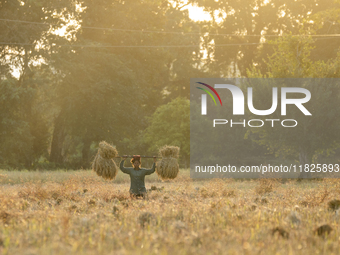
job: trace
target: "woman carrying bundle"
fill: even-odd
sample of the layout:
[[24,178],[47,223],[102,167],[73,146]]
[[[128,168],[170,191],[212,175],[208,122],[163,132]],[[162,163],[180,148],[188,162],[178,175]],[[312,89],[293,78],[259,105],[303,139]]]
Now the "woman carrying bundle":
[[129,192],[131,197],[141,197],[145,198],[146,192],[145,184],[144,179],[145,181],[145,175],[149,175],[155,172],[156,166],[156,162],[157,158],[153,156],[154,162],[151,169],[148,169],[140,168],[141,164],[141,157],[138,155],[132,158],[131,161],[133,168],[131,167],[126,168],[124,167],[125,159],[128,157],[126,156],[121,157],[123,158],[120,164],[120,168],[122,172],[130,175],[130,177],[131,183]]

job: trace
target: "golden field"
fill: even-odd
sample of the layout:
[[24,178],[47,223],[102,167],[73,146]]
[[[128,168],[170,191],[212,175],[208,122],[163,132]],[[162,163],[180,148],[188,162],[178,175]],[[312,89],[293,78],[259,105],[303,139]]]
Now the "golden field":
[[[224,179],[194,180],[190,179],[188,170],[181,169],[179,177],[173,181],[160,182],[156,174],[146,177],[147,199],[129,199],[129,176],[119,173],[115,181],[105,181],[89,170],[79,171],[44,171],[40,172],[0,171],[0,254],[173,254],[340,254],[339,217],[338,211],[329,209],[329,201],[340,198],[340,181],[332,179],[317,180],[297,182],[296,180],[240,180]],[[332,232],[314,232],[317,228],[326,223],[332,228]]]

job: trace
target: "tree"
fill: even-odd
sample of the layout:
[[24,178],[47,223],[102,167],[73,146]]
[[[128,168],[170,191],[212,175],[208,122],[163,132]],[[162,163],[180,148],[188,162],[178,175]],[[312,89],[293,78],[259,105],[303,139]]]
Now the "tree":
[[21,114],[25,107],[25,97],[30,96],[28,91],[15,85],[17,81],[14,79],[8,79],[4,80],[0,80],[0,120],[0,162],[3,167],[23,167],[27,162],[29,155],[28,149],[31,148],[32,140],[29,124],[23,119]]
[[[59,53],[53,60],[53,65],[61,74],[56,93],[58,98],[57,102],[59,113],[55,119],[55,127],[53,135],[50,160],[62,164],[65,158],[64,141],[69,136],[82,143],[82,166],[87,167],[91,157],[90,145],[104,139],[115,144],[124,152],[135,138],[135,134],[146,128],[147,124],[145,118],[153,113],[157,107],[179,94],[189,94],[188,85],[184,79],[194,70],[193,64],[198,59],[193,57],[195,52],[199,52],[199,47],[170,48],[166,46],[181,45],[198,45],[199,35],[189,35],[183,36],[180,32],[191,32],[195,27],[194,23],[188,19],[188,15],[173,7],[168,2],[158,1],[113,1],[103,0],[95,2],[86,0],[82,2],[83,11],[79,14],[81,26],[76,36],[76,40],[69,43],[70,48],[54,47]],[[157,33],[163,29],[171,33]],[[99,27],[104,29],[92,29],[88,27]]]
[[[316,13],[323,12],[335,8],[339,5],[332,0],[321,1],[300,0],[302,1],[290,0],[271,1],[239,0],[234,1],[226,0],[215,1],[207,0],[191,0],[190,2],[204,8],[205,11],[209,12],[212,20],[203,24],[201,30],[204,42],[203,45],[207,52],[206,68],[216,75],[214,77],[247,77],[247,70],[254,65],[264,73],[267,67],[264,60],[274,52],[273,45],[266,43],[274,37],[289,33],[298,34],[302,28],[316,34],[326,34],[331,33],[329,22],[325,23],[317,23],[321,25],[316,27]],[[337,48],[337,39],[324,38],[317,41],[318,48],[313,53],[314,60],[325,59],[325,55],[333,58],[334,49]],[[332,27],[334,30],[337,26]],[[328,44],[330,40],[332,44]]]
[[[300,164],[306,164],[311,163],[313,156],[318,153],[334,151],[340,144],[339,130],[340,120],[338,115],[339,103],[339,83],[333,79],[317,79],[320,78],[336,78],[340,76],[340,53],[335,60],[323,61],[311,61],[310,57],[312,38],[304,37],[288,36],[281,39],[276,42],[277,48],[276,52],[270,57],[267,63],[268,69],[268,74],[263,74],[255,68],[247,72],[249,78],[286,78],[270,81],[265,83],[260,80],[251,81],[243,86],[256,88],[257,93],[254,97],[254,103],[257,109],[269,109],[268,102],[268,98],[271,98],[271,87],[303,87],[309,90],[312,96],[312,100],[304,105],[310,110],[313,116],[304,116],[297,107],[290,108],[286,118],[298,120],[298,124],[294,129],[286,128],[279,126],[273,129],[270,125],[257,129],[250,130],[259,134],[259,142],[278,154],[285,156],[292,155],[299,158]],[[281,115],[277,112],[267,117],[269,119],[280,119]],[[311,78],[302,80],[303,79],[288,80],[287,78]]]
[[[72,12],[74,5],[72,1],[65,0],[56,2],[51,0],[35,1],[28,0],[18,1],[13,1],[0,1],[0,15],[3,20],[0,21],[0,35],[1,39],[0,52],[0,57],[1,85],[5,95],[2,99],[3,104],[13,105],[13,109],[9,111],[13,116],[8,118],[15,120],[22,126],[21,134],[17,136],[23,139],[15,138],[12,136],[3,137],[3,144],[16,144],[16,146],[7,146],[3,149],[3,154],[13,153],[8,159],[4,157],[4,162],[19,162],[15,166],[21,165],[30,168],[38,161],[41,156],[46,156],[49,140],[49,121],[48,117],[50,110],[45,107],[50,99],[44,98],[51,94],[47,93],[48,84],[46,84],[46,72],[47,66],[42,64],[45,60],[47,62],[50,55],[50,49],[49,44],[56,41],[59,37],[53,34],[54,29],[58,28],[64,23],[61,18],[67,18],[68,12]],[[10,122],[6,118],[1,120],[2,128],[6,130],[11,126]],[[15,69],[19,74],[19,79],[14,78],[12,74]],[[13,98],[20,99],[20,103],[16,104]],[[50,25],[41,24],[47,21]],[[0,111],[4,111],[7,107],[3,107]],[[8,113],[1,113],[5,117]],[[7,151],[10,147],[13,151]],[[14,128],[14,133],[18,130]],[[21,148],[16,150],[14,147]]]
[[335,37],[330,36],[328,37],[317,36],[323,34],[328,34],[330,35],[335,34],[339,34],[340,30],[340,22],[339,18],[340,8],[340,2],[337,0],[332,0],[327,3],[328,6],[319,10],[311,15],[306,21],[313,24],[312,28],[315,33],[314,39],[315,37],[316,39],[314,43],[315,47],[311,50],[311,60],[322,60],[327,61],[327,60],[336,58],[339,46],[338,39]]
[[77,53],[72,55],[72,60],[64,65],[69,72],[58,86],[57,90],[58,100],[57,105],[61,109],[55,121],[55,127],[53,136],[51,156],[51,161],[63,164],[63,159],[62,150],[64,141],[67,135],[75,138],[79,137],[82,144],[82,163],[83,167],[87,167],[90,159],[90,147],[92,142],[98,142],[102,140],[113,141],[118,141],[123,137],[133,132],[136,127],[132,124],[135,117],[137,121],[139,110],[134,108],[139,104],[142,104],[141,98],[134,96],[132,92],[137,91],[136,87],[133,83],[134,79],[134,75],[115,55],[108,52],[99,51],[84,51],[78,50]]
[[148,145],[150,154],[158,151],[158,148],[167,145],[180,146],[180,157],[185,167],[188,167],[190,158],[190,105],[189,100],[181,97],[172,100],[170,103],[158,107],[149,120],[150,122],[149,126],[144,131],[141,136],[144,143]]

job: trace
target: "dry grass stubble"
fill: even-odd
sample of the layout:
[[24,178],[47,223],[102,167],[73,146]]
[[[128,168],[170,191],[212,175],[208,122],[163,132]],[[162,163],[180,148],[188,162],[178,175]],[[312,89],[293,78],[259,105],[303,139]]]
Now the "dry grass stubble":
[[[152,183],[156,188],[151,189],[147,200],[136,199],[132,201],[128,195],[129,184],[125,183],[121,184],[105,181],[89,176],[82,178],[78,175],[69,177],[60,183],[52,182],[34,182],[0,186],[0,249],[3,254],[167,254],[244,254],[313,254],[317,253],[340,254],[338,219],[336,211],[328,209],[328,201],[339,197],[340,190],[336,181],[309,182],[298,184],[292,180],[284,184],[276,183],[272,186],[259,180],[239,181],[216,179],[206,181],[194,182],[188,179],[163,183]],[[255,192],[261,185],[265,187],[269,185],[271,189],[259,194]],[[318,203],[303,205],[302,201],[310,201],[314,198]],[[330,228],[321,227],[328,224]],[[152,185],[148,182],[147,189]],[[325,188],[328,194],[325,198]]]

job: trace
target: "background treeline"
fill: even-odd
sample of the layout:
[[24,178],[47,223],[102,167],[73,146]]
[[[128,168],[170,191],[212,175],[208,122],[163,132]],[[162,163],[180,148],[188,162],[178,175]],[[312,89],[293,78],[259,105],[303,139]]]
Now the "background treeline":
[[[70,0],[0,0],[0,168],[46,169],[63,168],[88,168],[100,141],[104,140],[116,145],[120,154],[153,154],[164,144],[181,146],[181,167],[189,167],[190,146],[189,77],[340,77],[339,53],[340,37],[336,36],[340,29],[340,1],[281,0],[271,1],[240,0],[234,1],[221,0],[171,1],[147,0],[143,1],[93,0],[74,1]],[[250,134],[246,129],[231,137],[237,147],[227,151],[231,163],[239,163],[250,158],[265,155],[270,158],[277,156],[308,161],[317,155],[334,153],[339,145],[338,124],[335,120],[324,127],[317,126],[311,134],[315,136],[320,132],[327,134],[317,143],[305,150],[292,149],[296,144],[273,139],[268,135],[261,139],[261,134]],[[193,22],[184,8],[188,3],[200,6],[211,14],[211,21]],[[339,90],[334,90],[328,101],[334,110],[333,117],[339,108]]]

